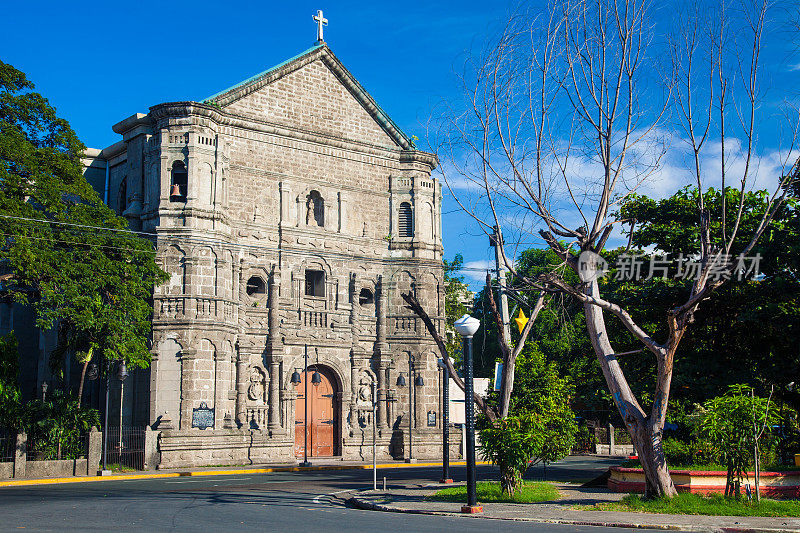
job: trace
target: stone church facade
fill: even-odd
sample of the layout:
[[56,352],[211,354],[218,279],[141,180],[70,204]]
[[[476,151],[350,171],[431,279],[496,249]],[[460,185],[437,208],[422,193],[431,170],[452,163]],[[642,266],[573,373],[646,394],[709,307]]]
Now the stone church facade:
[[[441,381],[436,348],[421,321],[404,308],[401,292],[413,291],[440,326],[444,312],[440,184],[430,175],[436,164],[434,155],[417,150],[323,42],[296,57],[201,102],[179,102],[156,105],[113,126],[123,140],[107,149],[88,151],[87,175],[105,173],[108,204],[129,219],[132,228],[156,235],[157,261],[172,279],[155,290],[151,368],[138,376],[135,390],[138,417],[159,430],[160,467],[281,462],[301,457],[308,440],[308,455],[370,459],[373,422],[381,457],[408,458],[410,422],[414,457],[438,457],[441,452]],[[372,417],[371,389],[374,385],[379,400],[375,421]],[[321,383],[303,388],[316,372]],[[409,404],[409,390],[414,387],[414,405]],[[296,371],[303,385],[292,383]]]

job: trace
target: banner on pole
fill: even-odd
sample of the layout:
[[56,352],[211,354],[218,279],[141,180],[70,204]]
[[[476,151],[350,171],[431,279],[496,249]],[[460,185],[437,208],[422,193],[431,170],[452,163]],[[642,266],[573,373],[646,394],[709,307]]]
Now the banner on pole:
[[494,381],[494,385],[493,390],[496,391],[500,391],[502,386],[503,364],[504,363],[498,362],[495,363]]

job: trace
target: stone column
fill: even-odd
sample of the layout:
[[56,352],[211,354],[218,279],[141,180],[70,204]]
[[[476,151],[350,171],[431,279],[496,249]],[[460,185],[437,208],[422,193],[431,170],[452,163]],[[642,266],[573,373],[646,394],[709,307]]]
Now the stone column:
[[[87,461],[87,475],[97,475],[102,457],[102,446],[103,432],[98,431],[97,427],[93,427],[89,434]],[[146,426],[146,432],[152,432],[149,426]]]
[[[430,385],[430,383],[426,383],[424,387],[417,387],[414,383],[414,428],[424,427],[426,423],[425,417],[427,413],[424,407],[425,397],[424,388]],[[418,374],[423,376],[423,380],[430,377],[424,375],[425,366],[424,356],[421,354],[416,354],[411,365],[413,369],[411,373],[414,377]]]
[[247,377],[246,370],[247,366],[246,356],[241,350],[237,343],[236,366],[236,418],[240,427],[248,428],[248,422],[246,416],[246,399]]
[[273,266],[268,289],[269,304],[270,308],[268,322],[269,332],[268,345],[269,367],[270,376],[268,396],[269,400],[268,427],[270,431],[277,431],[281,429],[280,393],[282,379],[280,367],[283,357],[284,346],[281,334],[280,321],[280,291],[281,275],[277,266]]
[[[193,287],[195,268],[197,265],[197,260],[187,255],[184,259],[184,283],[183,292],[186,297],[194,293]],[[184,301],[184,312],[187,317],[192,318],[196,318],[196,302],[194,298],[187,297]]]
[[195,395],[194,384],[195,373],[194,366],[194,359],[196,355],[196,350],[187,348],[181,351],[181,411],[179,429],[184,430],[191,428],[192,416],[192,410],[194,406],[194,399]]
[[380,429],[389,427],[387,404],[388,393],[386,379],[386,369],[384,365],[379,365],[376,372],[377,378],[377,396],[378,404],[376,412],[376,427]]
[[21,432],[16,435],[16,444],[14,456],[13,477],[16,478],[24,478],[26,475],[27,447],[27,433]]
[[[158,384],[159,360],[159,351],[155,349],[150,350],[151,357],[151,361],[149,377],[150,379],[149,402],[149,417],[148,424],[154,424],[158,416],[157,412],[158,408],[157,397],[156,393]],[[159,346],[161,341],[154,339],[153,346]]]
[[358,318],[359,302],[358,304],[359,292],[358,277],[356,273],[352,273],[350,283],[350,314],[351,336],[351,390],[349,408],[350,413],[348,418],[351,430],[356,427],[358,392],[359,385],[358,380],[358,372],[360,364],[359,359],[363,359],[359,343],[359,335]]
[[378,389],[378,397],[379,403],[377,411],[377,418],[376,423],[379,428],[387,428],[389,425],[386,400],[388,396],[388,389],[386,379],[386,371],[388,360],[388,344],[386,341],[386,322],[387,324],[388,293],[382,276],[380,276],[378,282],[376,293],[376,304],[378,308],[376,327],[377,331],[376,336],[376,341],[374,349],[375,369],[378,375],[377,383]]
[[282,429],[280,411],[280,386],[281,382],[280,365],[278,361],[274,360],[269,363],[270,370],[269,393],[269,414],[268,429],[271,431],[277,431]]
[[213,380],[214,380],[213,386],[214,396],[215,420],[214,418],[215,429],[219,429],[221,426],[225,408],[225,401],[226,389],[225,384],[222,380],[224,362],[228,355],[217,350],[212,355],[213,359],[212,363],[214,366]]
[[188,153],[187,157],[186,166],[188,182],[187,185],[186,203],[187,207],[194,207],[197,202],[198,194],[198,187],[199,173],[198,168],[199,160],[196,151],[196,140],[197,136],[194,131],[187,132],[188,137],[187,148]]

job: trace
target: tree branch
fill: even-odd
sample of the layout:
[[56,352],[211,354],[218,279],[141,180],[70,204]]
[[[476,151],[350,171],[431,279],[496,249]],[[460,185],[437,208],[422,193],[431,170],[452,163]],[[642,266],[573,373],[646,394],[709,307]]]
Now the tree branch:
[[[401,296],[406,303],[406,307],[421,319],[438,347],[444,363],[448,368],[450,376],[461,390],[465,391],[465,384],[458,374],[451,361],[444,342],[435,327],[432,320],[411,291],[407,293],[401,293]],[[474,392],[474,402],[485,416],[492,422],[498,418],[498,413],[487,404],[484,399]]]

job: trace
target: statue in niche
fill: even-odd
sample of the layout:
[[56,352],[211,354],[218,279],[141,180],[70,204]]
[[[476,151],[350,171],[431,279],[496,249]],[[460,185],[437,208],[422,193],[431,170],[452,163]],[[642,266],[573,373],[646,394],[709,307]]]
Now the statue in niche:
[[371,385],[373,382],[371,375],[363,371],[358,382],[357,394],[356,399],[358,415],[358,425],[363,428],[372,424],[372,390]]
[[252,367],[250,375],[250,383],[248,389],[248,396],[249,400],[260,403],[264,403],[266,376],[264,371],[257,367]]
[[306,226],[324,227],[324,203],[323,199],[318,191],[312,190],[307,197],[306,204]]

